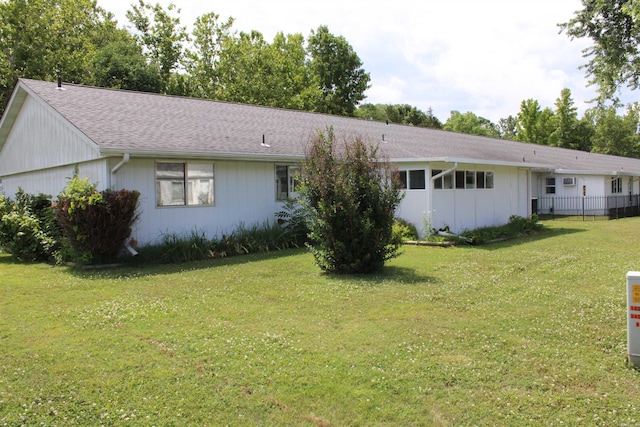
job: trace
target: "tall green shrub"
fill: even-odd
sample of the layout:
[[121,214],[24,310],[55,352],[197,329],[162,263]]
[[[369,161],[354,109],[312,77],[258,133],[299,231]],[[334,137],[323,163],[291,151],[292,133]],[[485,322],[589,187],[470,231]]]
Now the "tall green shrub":
[[316,262],[322,270],[334,273],[368,273],[380,270],[386,261],[396,256],[401,242],[391,233],[395,211],[402,198],[397,173],[389,161],[378,156],[378,147],[366,142],[360,137],[339,142],[330,128],[326,133],[321,131],[313,141],[302,169],[301,193],[305,206],[309,210],[310,246]]
[[56,222],[55,214],[51,206],[51,196],[42,194],[36,195],[27,194],[20,188],[16,194],[16,203],[0,194],[0,246],[9,252],[15,258],[27,261],[46,260],[54,258],[59,247],[61,234]]
[[137,219],[136,209],[138,204],[139,192],[126,190],[115,191],[109,190],[98,192],[95,184],[90,184],[88,179],[79,179],[76,175],[69,182],[62,193],[58,196],[56,210],[58,221],[63,231],[65,239],[76,252],[82,262],[101,262],[113,259],[123,249],[126,242],[131,233],[131,228]]

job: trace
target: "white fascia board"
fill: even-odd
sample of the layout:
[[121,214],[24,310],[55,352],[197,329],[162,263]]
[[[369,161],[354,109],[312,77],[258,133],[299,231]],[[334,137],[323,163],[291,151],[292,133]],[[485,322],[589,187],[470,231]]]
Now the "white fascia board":
[[452,163],[479,165],[502,166],[526,168],[536,169],[553,170],[553,165],[525,162],[519,162],[497,161],[482,159],[456,158],[448,157],[435,157],[433,158],[406,158],[390,159],[394,163]]
[[636,173],[622,171],[600,170],[578,170],[558,169],[554,169],[552,172],[556,174],[563,175],[584,175],[607,176],[640,176],[640,174]]
[[132,157],[143,158],[152,158],[156,159],[161,158],[201,159],[214,159],[229,160],[248,161],[271,162],[298,162],[302,161],[306,158],[301,155],[291,155],[244,153],[223,153],[201,152],[169,151],[147,150],[109,149],[101,149],[100,154],[104,156],[121,156],[127,154]]

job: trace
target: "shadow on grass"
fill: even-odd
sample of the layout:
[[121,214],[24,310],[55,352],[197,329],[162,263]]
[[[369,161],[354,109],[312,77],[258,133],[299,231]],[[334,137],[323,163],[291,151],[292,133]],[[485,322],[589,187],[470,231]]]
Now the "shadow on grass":
[[567,228],[546,228],[542,231],[534,234],[523,236],[518,236],[490,243],[486,243],[478,245],[473,245],[461,244],[456,247],[463,248],[474,248],[488,250],[498,250],[502,248],[512,247],[521,245],[536,241],[543,240],[554,237],[573,234],[586,231],[585,229]]
[[287,250],[274,251],[232,256],[228,257],[197,261],[178,263],[169,263],[165,264],[155,263],[137,263],[133,261],[107,266],[67,267],[69,273],[77,277],[85,279],[92,279],[119,278],[137,276],[152,276],[177,273],[226,266],[230,266],[246,264],[297,255],[306,253],[306,249],[285,249]]

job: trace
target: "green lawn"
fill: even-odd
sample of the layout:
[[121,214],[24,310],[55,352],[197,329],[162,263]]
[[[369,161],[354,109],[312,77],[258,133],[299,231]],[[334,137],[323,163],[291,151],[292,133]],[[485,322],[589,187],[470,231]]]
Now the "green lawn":
[[640,373],[626,365],[626,271],[640,269],[640,218],[604,222],[549,221],[547,234],[488,246],[446,248],[408,247],[377,277],[325,276],[313,265],[312,256],[304,251],[290,251],[171,266],[82,272],[40,264],[19,264],[0,254],[0,426],[104,425],[109,426],[367,426],[640,425]]

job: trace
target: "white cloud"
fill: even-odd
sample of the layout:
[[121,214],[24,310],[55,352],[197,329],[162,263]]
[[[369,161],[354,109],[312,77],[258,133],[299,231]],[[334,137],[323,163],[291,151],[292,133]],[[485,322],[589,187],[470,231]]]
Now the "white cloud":
[[[470,111],[496,121],[500,118],[517,114],[522,99],[535,98],[544,106],[552,107],[562,88],[570,87],[577,106],[583,111],[587,106],[583,102],[595,96],[592,88],[587,89],[583,71],[577,67],[584,62],[580,52],[587,44],[583,41],[571,42],[565,34],[559,34],[558,23],[568,21],[582,5],[580,0],[448,0],[397,0],[391,3],[362,0],[327,0],[320,2],[277,0],[222,0],[211,4],[197,0],[173,0],[180,9],[183,23],[190,24],[201,14],[214,11],[224,19],[233,15],[236,30],[259,30],[270,40],[277,31],[307,34],[320,25],[327,25],[332,33],[345,36],[364,62],[364,69],[371,73],[373,86],[367,93],[367,103],[408,103],[424,110],[431,107],[441,120],[446,120],[451,110]],[[107,9],[115,13],[121,24],[125,23],[124,14],[133,0],[110,0]]]

